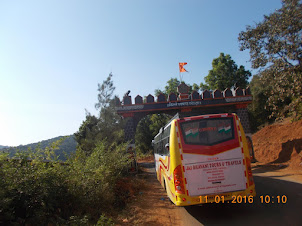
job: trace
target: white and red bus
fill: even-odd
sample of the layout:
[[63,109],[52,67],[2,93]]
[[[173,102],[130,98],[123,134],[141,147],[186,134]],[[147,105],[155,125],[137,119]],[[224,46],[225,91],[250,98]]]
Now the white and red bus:
[[157,177],[161,184],[166,190],[168,196],[175,205],[180,206],[193,205],[212,202],[232,202],[238,198],[247,199],[251,202],[256,193],[251,168],[251,162],[249,146],[241,122],[236,114],[224,113],[226,114],[204,115],[180,118],[177,114],[165,127],[163,127],[155,137],[153,142]]

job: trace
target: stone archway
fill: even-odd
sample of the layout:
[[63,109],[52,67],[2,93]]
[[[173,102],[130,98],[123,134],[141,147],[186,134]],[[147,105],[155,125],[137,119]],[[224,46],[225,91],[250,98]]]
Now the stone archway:
[[179,96],[173,93],[169,94],[168,98],[163,94],[158,95],[156,102],[150,93],[144,100],[141,96],[137,95],[134,100],[134,104],[132,104],[132,100],[129,93],[123,97],[123,101],[118,103],[118,107],[116,109],[118,114],[128,119],[124,129],[125,133],[125,139],[131,143],[134,143],[135,132],[139,121],[148,114],[163,113],[173,115],[179,112],[182,117],[206,114],[229,113],[236,113],[240,119],[246,134],[248,135],[251,133],[247,109],[247,105],[252,102],[252,96],[249,88],[245,89],[238,88],[234,90],[227,89],[223,91],[217,90],[211,91],[205,90],[200,95],[197,91],[193,91],[190,95],[182,92],[182,90],[187,90],[184,83],[177,88],[180,94]]

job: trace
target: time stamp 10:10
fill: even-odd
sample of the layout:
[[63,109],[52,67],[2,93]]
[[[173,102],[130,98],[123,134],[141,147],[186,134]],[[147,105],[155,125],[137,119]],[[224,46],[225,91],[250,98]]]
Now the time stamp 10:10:
[[[225,200],[225,198],[224,196],[216,195],[214,196],[199,196],[200,202],[203,203],[251,203],[249,204],[254,203],[254,196],[239,196],[241,195],[236,196],[232,196],[232,199],[230,200]],[[260,201],[259,199],[260,203],[268,204],[272,203],[283,204],[287,203],[287,196],[285,195],[279,196],[281,195],[275,196],[265,195],[261,195],[260,197],[259,195]]]

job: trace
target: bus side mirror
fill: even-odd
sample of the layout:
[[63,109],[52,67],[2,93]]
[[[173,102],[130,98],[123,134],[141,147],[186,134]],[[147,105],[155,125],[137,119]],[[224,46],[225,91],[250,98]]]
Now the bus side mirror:
[[166,150],[170,151],[169,150],[169,144],[168,142],[165,146]]

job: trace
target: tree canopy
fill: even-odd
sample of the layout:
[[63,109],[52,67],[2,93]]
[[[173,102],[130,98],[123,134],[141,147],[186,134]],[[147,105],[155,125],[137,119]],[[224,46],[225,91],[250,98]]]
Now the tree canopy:
[[104,80],[102,84],[98,84],[98,103],[95,104],[96,109],[99,110],[99,115],[98,117],[91,115],[88,111],[86,114],[86,120],[82,124],[79,129],[79,131],[74,134],[79,146],[83,150],[87,153],[90,153],[96,145],[98,141],[105,140],[110,144],[111,143],[116,142],[120,143],[124,141],[123,127],[124,123],[122,118],[117,114],[115,109],[117,101],[116,100],[117,97],[112,95],[115,89],[112,79],[112,74],[110,73],[106,80]]
[[249,85],[250,88],[253,96],[253,100],[251,104],[248,107],[249,114],[250,118],[250,122],[251,128],[253,132],[257,131],[258,127],[268,122],[270,123],[274,121],[276,119],[273,117],[269,118],[272,112],[268,109],[264,107],[268,98],[269,98],[268,91],[270,88],[270,86],[262,82],[259,75],[254,75]]
[[136,131],[135,140],[136,148],[142,152],[143,153],[144,153],[148,152],[151,147],[151,143],[155,136],[159,131],[161,127],[165,126],[167,122],[171,119],[171,116],[164,114],[151,114],[153,115],[148,115],[145,117],[138,123]]
[[166,85],[164,90],[156,89],[155,91],[155,95],[157,96],[162,93],[166,95],[167,97],[170,93],[174,93],[177,94],[178,92],[177,93],[177,88],[180,84],[180,81],[176,78],[171,78],[171,79],[167,81],[167,85]]
[[[181,82],[176,78],[171,78],[171,79],[167,81],[167,85],[166,85],[164,90],[156,89],[155,91],[155,95],[157,96],[162,93],[163,94],[165,94],[167,96],[172,93],[178,94],[177,89],[177,88],[181,83],[185,83],[186,82]],[[198,85],[194,83],[193,86],[193,88],[191,85],[187,84],[185,84],[189,86],[189,92],[192,92],[192,89],[197,90],[195,89],[199,89]]]
[[300,0],[282,0],[282,8],[268,16],[264,16],[264,20],[254,26],[247,26],[245,31],[243,31],[239,34],[240,50],[249,50],[252,67],[259,70],[259,75],[263,84],[269,85],[271,89],[267,90],[268,100],[266,104],[272,111],[272,116],[283,117],[289,115],[301,117],[302,111],[301,97],[302,95],[302,75],[301,71],[302,67],[301,63],[302,55],[302,9]]
[[200,84],[200,88],[203,89],[209,89],[214,90],[216,89],[223,90],[227,88],[232,88],[236,86],[237,87],[246,88],[246,87],[248,83],[248,79],[251,75],[251,73],[247,70],[242,65],[238,67],[229,54],[220,53],[220,57],[213,59],[212,64],[212,68],[209,72],[209,73],[205,78],[205,80],[206,84],[202,83]]

